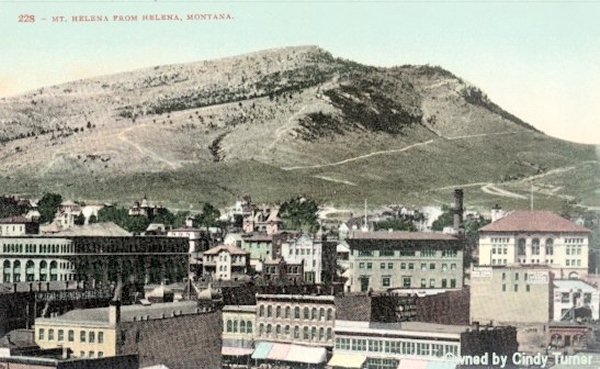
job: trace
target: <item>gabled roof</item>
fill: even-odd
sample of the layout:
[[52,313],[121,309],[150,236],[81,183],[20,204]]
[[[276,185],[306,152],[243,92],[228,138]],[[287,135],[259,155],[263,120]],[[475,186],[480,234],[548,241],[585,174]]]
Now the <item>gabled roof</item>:
[[242,249],[232,245],[218,245],[208,250],[203,253],[205,255],[216,255],[223,251],[225,251],[233,255],[244,255],[248,254],[247,252]]
[[592,232],[588,229],[549,211],[528,211],[522,210],[513,212],[496,221],[481,228],[479,232],[550,232],[573,233],[588,233]]

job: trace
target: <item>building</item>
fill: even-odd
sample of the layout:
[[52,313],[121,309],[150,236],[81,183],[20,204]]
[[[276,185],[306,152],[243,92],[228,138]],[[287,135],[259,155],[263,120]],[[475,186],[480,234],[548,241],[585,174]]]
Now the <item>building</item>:
[[254,348],[254,337],[256,322],[256,305],[227,305],[222,308],[223,320],[223,328],[222,332],[223,342],[221,353],[226,363],[235,364],[248,364],[249,360]]
[[275,259],[281,256],[281,250],[283,242],[288,238],[294,236],[294,233],[288,232],[280,232],[273,234],[251,233],[243,234],[241,237],[241,248],[250,253],[250,265],[257,271],[262,271],[262,262]]
[[0,219],[0,237],[13,236],[21,236],[35,234],[39,234],[39,222],[30,218],[27,218],[23,216],[13,216],[6,218]]
[[230,245],[219,245],[204,252],[202,257],[203,269],[203,274],[206,276],[210,276],[214,279],[223,280],[234,280],[243,277],[248,273],[250,266],[250,254],[240,248]]
[[276,295],[266,294],[256,294],[256,325],[255,340],[283,343],[295,343],[308,346],[333,347],[333,332],[336,310],[334,296],[290,295],[280,294]]
[[278,258],[271,261],[264,261],[261,275],[266,283],[295,284],[303,284],[305,275],[304,270],[304,265],[302,262],[298,263],[289,263],[282,258]]
[[553,316],[551,320],[558,321],[593,320],[600,320],[600,293],[598,289],[581,280],[554,280]]
[[[144,345],[153,345],[157,343],[160,335],[166,335],[168,339],[175,339],[167,335],[176,326],[181,330],[183,325],[179,320],[186,320],[190,321],[203,320],[208,315],[215,314],[202,308],[194,301],[183,302],[150,304],[150,306],[134,305],[120,307],[120,302],[112,302],[108,308],[82,309],[72,310],[62,315],[50,318],[37,318],[34,327],[36,344],[44,349],[63,348],[70,349],[74,357],[81,358],[95,358],[110,357],[138,352],[142,353]],[[220,339],[217,338],[218,349],[214,354],[218,355],[220,348]],[[218,327],[218,318],[215,324],[211,323],[210,329]],[[181,345],[195,345],[189,340]],[[153,356],[154,360],[160,355],[157,351]],[[140,362],[148,361],[141,355]],[[174,350],[171,346],[162,349]],[[203,332],[208,336],[210,332]]]
[[287,262],[295,264],[303,264],[304,274],[303,279],[308,283],[313,283],[320,284],[323,270],[323,262],[322,242],[319,240],[314,240],[310,235],[304,234],[300,234],[299,236],[291,238],[283,242],[281,249],[281,256]]
[[150,204],[147,199],[146,195],[144,195],[143,199],[139,201],[135,201],[132,205],[128,210],[128,214],[131,216],[141,216],[146,217],[151,219],[165,211],[165,208],[159,205]]
[[478,326],[445,325],[416,322],[390,323],[378,323],[337,320],[335,328],[335,344],[332,357],[328,363],[328,367],[333,368],[413,369],[418,368],[454,368],[457,363],[451,359],[469,355],[475,356],[491,352],[510,357],[517,349],[516,331],[513,327],[489,328],[482,329]]
[[451,289],[461,289],[463,285],[463,241],[459,236],[439,233],[413,232],[395,232],[379,231],[377,232],[356,232],[346,240],[350,248],[349,262],[350,266],[349,280],[346,285],[347,291],[355,292],[401,290],[424,294],[441,292]]
[[259,208],[254,208],[249,215],[244,216],[242,226],[244,233],[263,233],[270,235],[277,233],[281,229],[282,221],[278,215],[279,209],[266,206]]
[[522,265],[548,265],[558,278],[576,278],[585,279],[588,273],[588,261],[590,230],[548,211],[516,211],[505,215],[496,221],[481,228],[479,234],[479,265],[484,266],[521,264]]
[[540,266],[536,267],[514,266],[497,266],[495,267],[479,267],[471,269],[470,304],[470,321],[484,323],[491,322],[495,325],[504,324],[546,324],[553,318],[553,275],[547,267]]
[[148,283],[153,283],[181,281],[187,274],[188,250],[188,239],[153,236],[82,236],[67,232],[65,236],[53,235],[32,235],[0,237],[0,275],[3,282],[72,281],[92,281],[104,283],[133,280]]

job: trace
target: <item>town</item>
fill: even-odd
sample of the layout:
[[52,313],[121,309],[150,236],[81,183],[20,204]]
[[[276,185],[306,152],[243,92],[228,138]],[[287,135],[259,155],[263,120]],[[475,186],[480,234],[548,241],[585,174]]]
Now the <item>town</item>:
[[245,195],[223,209],[204,202],[201,212],[173,211],[140,193],[140,200],[124,205],[66,199],[50,192],[37,200],[10,195],[0,196],[0,368],[150,368],[371,369],[538,368],[590,368],[600,360],[600,277],[593,235],[600,225],[598,213],[559,213],[538,209],[503,209],[500,204],[486,211],[469,210],[464,205],[468,192],[457,187],[447,204],[434,211],[417,206],[391,205],[377,212],[366,205],[361,213],[329,212],[314,200],[300,195],[279,204],[260,204]]

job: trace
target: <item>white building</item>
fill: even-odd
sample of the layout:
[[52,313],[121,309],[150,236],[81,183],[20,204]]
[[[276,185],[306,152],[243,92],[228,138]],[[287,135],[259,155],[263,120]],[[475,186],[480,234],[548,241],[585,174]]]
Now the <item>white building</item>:
[[322,243],[319,241],[314,241],[310,235],[303,234],[295,238],[292,238],[283,243],[281,247],[281,255],[286,262],[295,264],[296,263],[304,263],[304,280],[308,283],[321,283],[322,265]]
[[596,320],[600,319],[600,293],[598,289],[580,280],[554,280],[554,298],[553,321],[573,320],[573,314],[575,309],[589,309],[592,319]]
[[548,265],[554,273],[557,279],[570,278],[585,278],[588,273],[588,259],[590,230],[548,211],[515,211],[480,229],[479,240],[479,265],[483,266],[506,265]]
[[212,278],[222,280],[230,280],[242,277],[247,274],[250,264],[250,254],[247,252],[237,247],[229,245],[219,245],[204,252],[202,257],[204,274],[212,276]]

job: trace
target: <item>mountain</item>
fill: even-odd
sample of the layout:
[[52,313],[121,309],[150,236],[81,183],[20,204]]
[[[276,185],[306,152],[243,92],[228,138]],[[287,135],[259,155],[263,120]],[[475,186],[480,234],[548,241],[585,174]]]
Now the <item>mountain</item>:
[[374,204],[448,202],[452,188],[462,185],[471,206],[486,206],[498,202],[511,207],[527,207],[532,183],[535,200],[558,209],[565,201],[598,207],[599,172],[597,148],[551,138],[494,104],[481,90],[440,67],[407,65],[390,68],[373,67],[338,58],[314,45],[267,50],[245,55],[188,64],[160,66],[51,86],[14,97],[0,99],[0,187],[2,192],[35,195],[51,190],[71,198],[129,202],[145,193],[149,198],[182,208],[207,200],[221,205],[247,193],[260,201],[278,201],[301,193],[338,206],[353,206],[367,199]]

